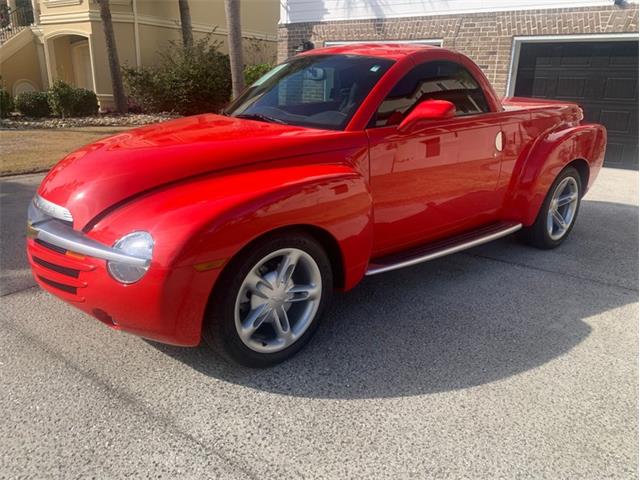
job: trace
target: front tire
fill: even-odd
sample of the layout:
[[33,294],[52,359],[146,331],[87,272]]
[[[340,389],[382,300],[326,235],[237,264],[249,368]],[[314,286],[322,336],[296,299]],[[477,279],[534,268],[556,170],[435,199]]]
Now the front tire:
[[541,207],[534,224],[521,230],[520,238],[532,246],[542,249],[554,249],[564,242],[570,233],[577,218],[583,191],[582,181],[579,173],[574,167],[566,167],[558,176],[552,185]]
[[308,342],[318,326],[321,315],[333,289],[331,264],[324,249],[313,237],[301,232],[293,234],[280,234],[260,240],[239,254],[227,267],[219,279],[211,300],[205,321],[203,335],[206,343],[227,359],[249,367],[262,368],[277,364],[293,356]]

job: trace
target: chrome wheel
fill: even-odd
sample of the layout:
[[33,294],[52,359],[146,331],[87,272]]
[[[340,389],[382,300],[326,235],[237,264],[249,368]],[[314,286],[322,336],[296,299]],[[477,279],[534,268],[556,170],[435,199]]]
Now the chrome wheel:
[[236,298],[234,314],[236,330],[241,340],[248,348],[261,353],[274,353],[285,349],[297,341],[310,326],[318,310],[322,294],[322,279],[320,269],[312,256],[302,250],[294,248],[286,248],[275,251],[261,259],[251,270],[244,279]]
[[577,181],[570,176],[563,179],[557,186],[554,192],[549,206],[549,210],[547,216],[547,230],[549,235],[552,240],[559,240],[568,232],[574,220],[578,205],[579,197],[579,189]]

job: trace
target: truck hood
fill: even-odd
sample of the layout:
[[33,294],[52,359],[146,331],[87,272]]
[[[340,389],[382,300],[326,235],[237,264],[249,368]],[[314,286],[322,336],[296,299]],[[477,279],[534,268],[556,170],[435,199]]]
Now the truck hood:
[[75,229],[84,228],[91,220],[106,209],[137,195],[168,183],[249,164],[346,148],[354,145],[354,135],[346,132],[322,130],[248,120],[210,114],[204,114],[175,120],[136,129],[103,139],[83,147],[67,156],[52,169],[42,183],[38,193],[47,200],[65,207],[72,213]]

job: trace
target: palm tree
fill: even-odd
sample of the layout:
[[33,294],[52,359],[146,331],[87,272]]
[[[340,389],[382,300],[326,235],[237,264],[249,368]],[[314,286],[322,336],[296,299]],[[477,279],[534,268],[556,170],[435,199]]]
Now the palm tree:
[[122,77],[113,27],[109,3],[109,0],[96,0],[100,8],[100,14],[104,31],[107,50],[109,67],[114,98],[117,112],[123,114],[127,112],[127,101],[125,95]]
[[228,47],[232,79],[232,92],[234,98],[238,96],[244,88],[244,73],[242,46],[242,37],[240,15],[240,4],[239,0],[225,0],[225,9],[227,22],[228,36]]
[[190,48],[193,44],[193,39],[191,19],[190,10],[188,0],[178,0],[180,13],[181,25],[183,44],[184,48]]

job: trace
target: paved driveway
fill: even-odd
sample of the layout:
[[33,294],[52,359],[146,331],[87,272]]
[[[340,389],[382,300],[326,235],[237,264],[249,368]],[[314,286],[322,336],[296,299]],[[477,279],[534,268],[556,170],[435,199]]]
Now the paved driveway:
[[367,279],[349,295],[338,295],[314,341],[294,359],[271,370],[255,371],[225,365],[202,349],[182,349],[159,345],[110,330],[32,285],[23,252],[25,208],[41,176],[3,178],[1,220],[2,299],[0,326],[0,477],[117,478],[121,477],[250,478],[574,478],[637,478],[638,306],[638,172],[605,170],[585,201],[572,238],[559,249],[542,253],[509,239],[426,264]]

